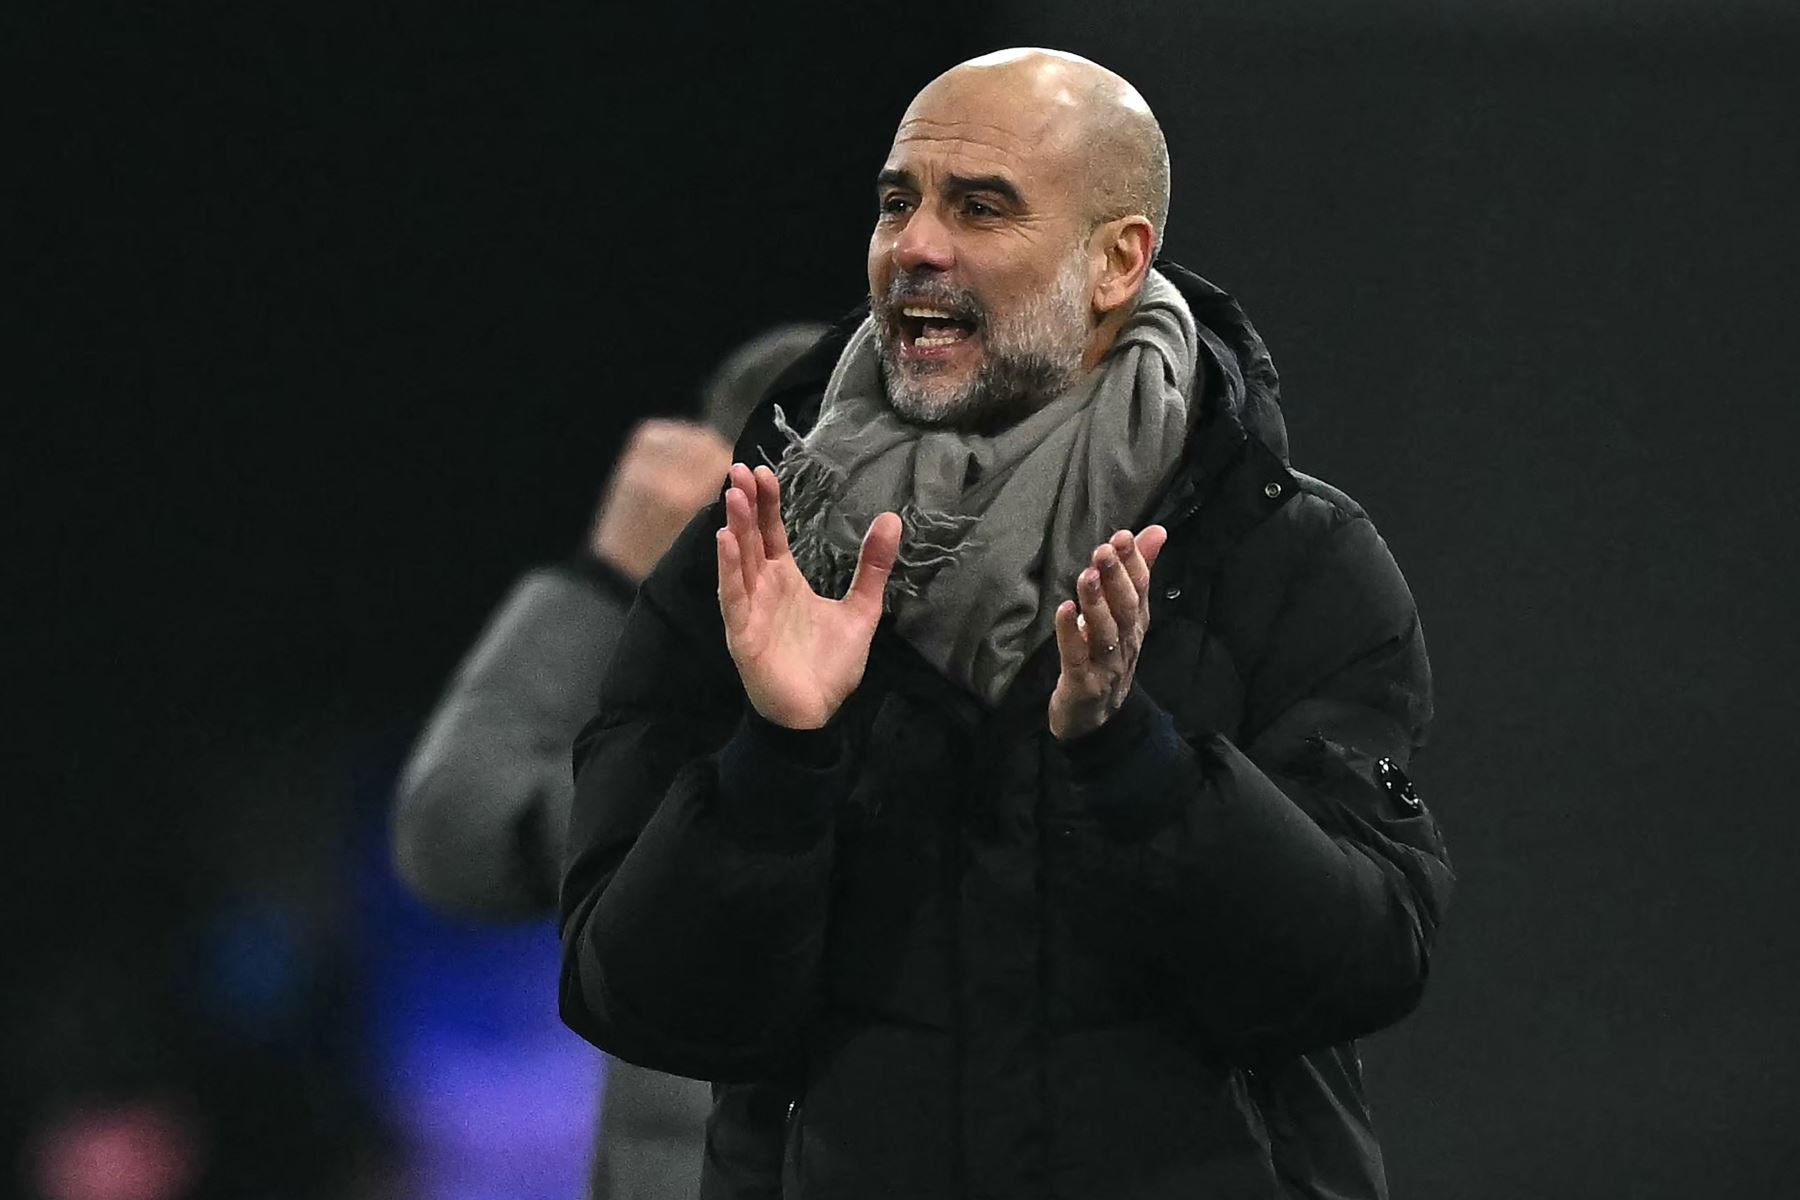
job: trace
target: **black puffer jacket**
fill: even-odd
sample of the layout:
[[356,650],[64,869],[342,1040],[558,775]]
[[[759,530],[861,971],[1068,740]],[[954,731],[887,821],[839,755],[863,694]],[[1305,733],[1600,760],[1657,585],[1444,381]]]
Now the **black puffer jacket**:
[[[717,615],[713,538],[720,510],[705,512],[642,589],[604,689],[605,707],[577,745],[579,779],[564,892],[563,1014],[571,1027],[612,1054],[661,1070],[724,1081],[763,1081],[761,1101],[721,1109],[711,1186],[723,1193],[782,1194],[820,1200],[882,1197],[1107,1200],[1213,1197],[1366,1197],[1386,1192],[1352,1040],[1397,1021],[1417,1004],[1452,876],[1436,826],[1404,775],[1431,715],[1429,669],[1413,600],[1385,545],[1359,507],[1332,487],[1289,470],[1270,359],[1236,303],[1197,277],[1164,263],[1206,329],[1208,402],[1178,480],[1148,514],[1119,514],[1119,525],[1162,520],[1171,536],[1153,575],[1152,623],[1127,705],[1097,733],[1064,745],[1048,733],[1045,707],[1059,669],[1053,640],[1037,652],[993,711],[942,678],[883,622],[862,685],[827,730],[797,734],[749,715]],[[775,397],[804,429],[848,323],[777,384]],[[782,448],[765,405],[739,449],[751,461]],[[790,1087],[796,1106],[767,1101],[775,1087]]]

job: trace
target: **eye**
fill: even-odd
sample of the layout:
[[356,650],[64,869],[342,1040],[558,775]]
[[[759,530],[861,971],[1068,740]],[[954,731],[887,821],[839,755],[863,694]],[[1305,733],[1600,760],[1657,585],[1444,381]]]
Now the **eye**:
[[910,198],[902,194],[895,193],[882,196],[878,202],[878,212],[882,217],[903,215],[911,210],[912,202]]
[[983,219],[999,216],[999,210],[986,202],[975,198],[966,198],[963,204],[963,210],[966,215],[974,218]]

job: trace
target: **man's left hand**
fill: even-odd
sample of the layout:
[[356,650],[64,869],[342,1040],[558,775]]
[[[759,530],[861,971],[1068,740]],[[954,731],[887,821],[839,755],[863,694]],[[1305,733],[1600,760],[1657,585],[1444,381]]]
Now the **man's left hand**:
[[1149,620],[1150,570],[1168,538],[1166,528],[1153,524],[1135,536],[1122,529],[1094,550],[1090,565],[1078,576],[1075,600],[1062,602],[1055,615],[1055,628],[1062,669],[1048,709],[1050,730],[1061,741],[1096,731],[1118,711],[1130,689]]

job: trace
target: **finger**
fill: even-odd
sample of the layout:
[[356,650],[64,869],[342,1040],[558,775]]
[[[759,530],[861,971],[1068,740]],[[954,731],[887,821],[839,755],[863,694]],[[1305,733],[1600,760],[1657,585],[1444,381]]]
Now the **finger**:
[[1086,665],[1089,660],[1089,649],[1080,627],[1076,602],[1066,599],[1056,610],[1054,618],[1055,633],[1063,673],[1067,674]]
[[1140,602],[1139,593],[1118,555],[1110,543],[1105,543],[1096,551],[1097,567],[1100,573],[1102,589],[1110,611],[1123,634],[1135,633]]
[[737,540],[727,527],[715,532],[718,573],[720,610],[727,632],[734,635],[742,631],[748,620],[748,597],[745,591]]
[[754,473],[742,463],[734,463],[731,469],[732,484],[743,492],[746,502],[746,515],[748,519],[739,536],[740,544],[747,566],[747,570],[753,571],[759,570],[766,557],[756,511],[758,505],[759,487]]
[[738,565],[740,582],[747,597],[755,593],[760,560],[751,557],[750,538],[754,536],[754,522],[748,498],[742,490],[734,484],[725,494],[727,525],[726,531],[733,541],[733,559]]
[[1082,572],[1077,584],[1077,601],[1085,626],[1085,633],[1092,659],[1109,661],[1119,648],[1119,632],[1117,624],[1105,598],[1099,572],[1090,567]]
[[878,617],[881,610],[883,595],[897,555],[901,531],[901,521],[897,514],[886,512],[877,516],[864,537],[852,583],[844,600],[866,613],[870,610]]
[[1147,596],[1149,591],[1150,567],[1144,558],[1136,539],[1129,531],[1123,530],[1113,536],[1111,544],[1118,555],[1140,599]]
[[1139,553],[1143,556],[1147,566],[1153,567],[1168,539],[1168,530],[1158,523],[1147,527],[1137,535],[1136,542]]
[[770,559],[785,558],[790,552],[781,510],[780,484],[775,472],[767,466],[758,466],[754,473],[759,486],[757,496],[757,517],[764,550]]

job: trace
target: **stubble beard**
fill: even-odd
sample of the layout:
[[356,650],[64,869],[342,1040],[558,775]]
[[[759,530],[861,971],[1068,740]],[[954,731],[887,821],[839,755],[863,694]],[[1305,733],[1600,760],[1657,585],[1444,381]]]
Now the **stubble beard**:
[[[1079,246],[1065,260],[1052,287],[1030,299],[1013,312],[989,319],[972,295],[935,278],[895,277],[884,301],[873,304],[878,328],[877,348],[890,407],[902,420],[923,426],[990,432],[1014,424],[1067,390],[1079,373],[1090,332],[1085,255]],[[978,313],[984,353],[975,377],[958,386],[933,371],[902,366],[895,353],[900,337],[895,317],[902,294],[958,311]]]

